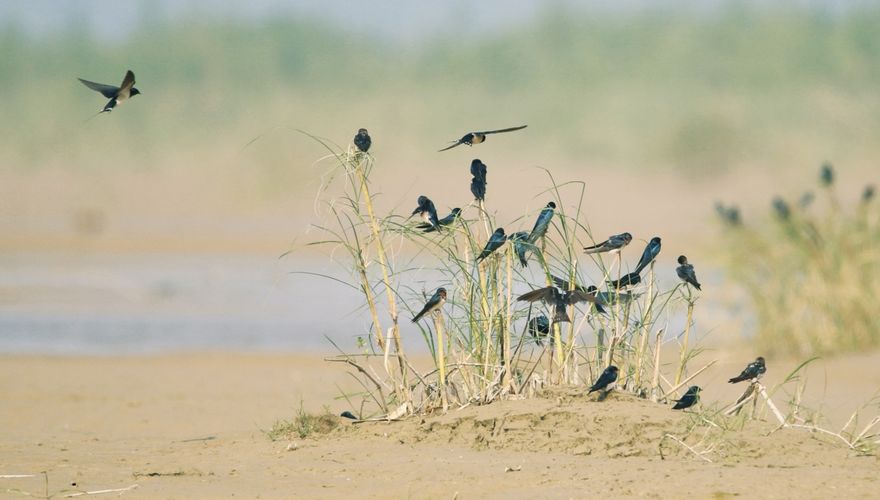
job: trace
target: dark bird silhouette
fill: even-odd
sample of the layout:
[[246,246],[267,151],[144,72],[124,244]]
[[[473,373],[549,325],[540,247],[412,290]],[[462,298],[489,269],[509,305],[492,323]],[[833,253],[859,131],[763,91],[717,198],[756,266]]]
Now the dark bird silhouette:
[[727,207],[722,202],[715,202],[715,209],[721,220],[730,226],[739,226],[742,224],[742,220],[739,208],[734,205]]
[[607,313],[603,305],[608,305],[598,297],[598,291],[597,287],[592,285],[585,287],[575,284],[573,288],[568,281],[556,276],[551,275],[552,280],[557,287],[564,291],[571,290],[575,290],[586,294],[595,298],[594,304],[597,312],[603,314]]
[[424,219],[426,223],[430,225],[433,229],[438,231],[440,230],[440,226],[435,206],[431,200],[422,194],[417,200],[417,207],[413,211],[410,217],[417,214]]
[[875,186],[870,184],[865,186],[862,195],[861,199],[862,203],[866,204],[871,202],[875,196]]
[[603,391],[607,390],[608,386],[612,384],[617,380],[619,369],[613,365],[609,365],[602,373],[592,386],[589,389],[588,394],[597,391]]
[[673,400],[676,402],[672,409],[676,410],[689,408],[696,404],[700,398],[700,393],[702,389],[698,386],[694,385],[696,386],[691,386],[681,398],[677,400]]
[[737,383],[748,380],[759,379],[766,371],[765,361],[763,357],[757,357],[755,361],[748,364],[746,368],[737,376],[729,379],[728,383]]
[[772,201],[772,206],[777,216],[782,220],[788,220],[791,215],[791,209],[788,203],[782,198],[777,196]]
[[528,237],[528,232],[520,231],[511,235],[508,239],[512,241],[514,248],[514,250],[522,267],[527,267],[528,265],[527,254],[532,245],[527,241]]
[[135,83],[135,74],[129,69],[119,87],[97,83],[78,78],[87,87],[100,93],[110,100],[99,114],[106,112],[110,112],[118,105],[122,103],[131,97],[140,94],[140,91],[134,87]]
[[441,287],[437,289],[437,290],[427,302],[420,312],[412,319],[413,324],[418,321],[424,316],[440,308],[445,303],[447,295],[445,288]]
[[440,152],[448,150],[463,144],[470,146],[484,142],[487,135],[501,133],[510,132],[523,129],[527,127],[527,125],[520,126],[502,129],[478,132],[470,132],[466,134],[460,139],[456,141],[452,141],[451,145],[440,150],[437,152]]
[[360,128],[357,133],[353,140],[354,145],[356,146],[359,151],[367,153],[371,145],[372,141],[370,136],[365,128]]
[[471,164],[470,169],[472,176],[471,186],[470,188],[472,193],[477,201],[483,201],[485,198],[487,180],[486,182],[487,166],[478,159],[474,159]]
[[553,201],[550,201],[540,213],[528,238],[529,243],[535,244],[538,240],[546,234],[553,216],[556,205]]
[[349,411],[345,411],[340,414],[340,418],[341,417],[353,420],[359,420],[354,414]]
[[542,314],[531,319],[528,324],[528,333],[535,339],[535,343],[540,346],[543,345],[543,338],[549,337],[550,329],[550,324],[549,319],[544,315]]
[[[438,220],[438,225],[441,227],[447,226],[451,224],[459,217],[462,209],[457,207],[452,209],[450,214]],[[422,223],[416,226],[417,229],[422,229],[425,233],[437,231],[431,223]]]
[[595,296],[585,291],[574,290],[572,291],[561,291],[552,286],[548,286],[525,293],[517,298],[518,301],[526,301],[531,302],[542,301],[547,304],[553,306],[554,310],[553,322],[571,322],[566,311],[567,306],[575,304],[579,302],[595,302]]
[[619,278],[618,280],[609,281],[610,288],[617,290],[623,288],[631,286],[635,286],[641,283],[641,278],[638,272],[633,272]]
[[821,166],[820,173],[820,182],[823,187],[829,187],[833,185],[835,177],[833,167],[831,163],[826,162]]
[[677,261],[680,265],[676,268],[676,272],[679,278],[685,282],[693,286],[698,290],[701,290],[701,286],[696,277],[693,265],[688,263],[687,257],[683,255],[678,257]]
[[584,248],[584,251],[589,254],[598,253],[619,251],[630,243],[632,239],[631,233],[626,232],[619,234],[610,236],[608,239],[598,244]]
[[649,242],[643,252],[638,264],[635,269],[634,273],[638,274],[654,260],[660,252],[661,248],[661,237],[653,237]]
[[478,263],[487,257],[503,245],[507,239],[503,228],[497,228],[490,237],[484,248],[475,261]]

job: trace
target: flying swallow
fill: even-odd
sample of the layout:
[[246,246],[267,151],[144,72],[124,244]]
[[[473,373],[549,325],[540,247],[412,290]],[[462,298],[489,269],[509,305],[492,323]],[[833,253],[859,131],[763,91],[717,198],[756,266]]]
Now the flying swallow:
[[575,290],[596,298],[594,302],[597,312],[603,314],[607,313],[604,306],[608,304],[598,297],[598,288],[592,285],[585,287],[575,284],[573,288],[567,280],[551,275],[551,278],[558,288],[565,291],[570,290]]
[[693,286],[698,290],[701,290],[701,286],[696,277],[693,265],[688,263],[687,257],[683,255],[678,257],[677,261],[680,265],[676,268],[676,272],[679,278],[685,282]]
[[536,344],[540,346],[543,344],[542,338],[549,336],[550,330],[550,324],[549,319],[544,315],[542,314],[531,319],[528,324],[528,332],[535,340]]
[[619,251],[631,242],[632,238],[631,233],[625,232],[620,234],[611,236],[606,240],[598,244],[584,248],[584,251],[588,254]]
[[420,312],[412,319],[413,323],[417,322],[425,315],[439,309],[446,301],[447,293],[444,287],[437,288],[437,290],[427,302]]
[[617,380],[619,369],[613,365],[609,365],[602,373],[592,386],[589,389],[588,394],[597,391],[605,391],[609,385],[613,384]]
[[476,262],[478,263],[487,257],[503,245],[507,239],[503,228],[498,227],[490,237],[481,253],[477,256]]
[[824,187],[828,187],[834,184],[834,176],[835,178],[833,167],[830,163],[826,162],[821,166],[820,173],[820,182]]
[[366,129],[360,128],[357,133],[353,140],[354,145],[356,146],[359,151],[367,153],[371,145],[371,138]]
[[545,235],[548,229],[556,207],[556,204],[551,200],[540,213],[528,238],[529,243],[535,244],[539,239]]
[[763,357],[759,357],[753,362],[748,364],[746,368],[741,373],[739,376],[729,379],[728,383],[736,383],[747,380],[759,379],[766,371],[765,361]]
[[486,191],[486,183],[487,166],[478,159],[474,159],[471,164],[470,169],[472,176],[471,186],[470,188],[472,193],[477,201],[482,201],[485,199]]
[[423,195],[420,195],[417,200],[417,207],[413,211],[410,217],[417,214],[424,219],[426,223],[430,225],[433,229],[438,231],[440,230],[440,226],[436,210],[434,204],[430,199]]
[[660,252],[661,248],[661,237],[653,237],[644,250],[639,262],[634,271],[638,275],[641,271],[653,261]]
[[528,267],[527,253],[531,246],[528,242],[528,233],[523,231],[512,234],[508,239],[513,242],[514,250],[522,267]]
[[[438,224],[440,227],[447,226],[451,224],[459,217],[461,212],[461,208],[453,208],[450,214],[438,220]],[[424,233],[432,232],[436,230],[432,224],[428,223],[422,223],[416,226],[417,229],[422,229]]]
[[638,272],[633,272],[623,276],[617,280],[609,281],[609,287],[616,290],[618,289],[625,288],[631,286],[635,286],[641,283],[641,278]]
[[131,97],[140,94],[140,91],[134,87],[135,81],[135,74],[129,69],[119,87],[97,83],[78,78],[81,82],[89,88],[98,92],[110,100],[104,107],[100,113],[111,112],[115,107]]
[[561,291],[552,286],[549,286],[528,292],[518,297],[517,301],[527,301],[532,302],[541,301],[554,307],[554,322],[571,322],[567,314],[566,307],[580,302],[596,302],[595,296],[583,291],[574,290],[572,291]]
[[452,141],[451,145],[438,151],[439,152],[448,150],[463,144],[470,146],[484,142],[487,135],[514,131],[523,129],[527,127],[527,125],[495,130],[478,132],[470,132],[466,134],[460,139],[457,141]]
[[701,388],[695,385],[688,388],[685,394],[678,400],[674,400],[676,403],[672,409],[676,410],[689,408],[694,405],[699,401],[700,397]]

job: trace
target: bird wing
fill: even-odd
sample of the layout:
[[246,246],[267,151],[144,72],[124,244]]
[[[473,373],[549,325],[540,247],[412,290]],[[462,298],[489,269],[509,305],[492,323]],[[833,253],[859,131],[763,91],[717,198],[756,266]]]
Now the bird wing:
[[527,125],[522,125],[522,126],[500,129],[488,131],[477,132],[474,134],[483,134],[483,135],[509,132],[523,129],[527,127]]
[[131,88],[135,85],[135,75],[131,70],[127,70],[126,74],[120,87],[120,92],[126,93],[130,92]]
[[602,242],[591,246],[586,247],[582,248],[588,253],[597,253],[603,250],[605,246],[609,243],[609,240],[606,240]]
[[109,99],[116,97],[120,89],[117,87],[110,85],[102,84],[93,82],[78,78],[85,86],[100,93],[105,97]]
[[551,301],[554,297],[555,293],[557,293],[556,289],[550,286],[534,290],[533,290],[522,295],[517,298],[518,301],[527,301],[532,302],[539,301]]
[[596,297],[593,295],[583,290],[575,290],[568,293],[567,300],[569,304],[575,304],[579,302],[596,302]]

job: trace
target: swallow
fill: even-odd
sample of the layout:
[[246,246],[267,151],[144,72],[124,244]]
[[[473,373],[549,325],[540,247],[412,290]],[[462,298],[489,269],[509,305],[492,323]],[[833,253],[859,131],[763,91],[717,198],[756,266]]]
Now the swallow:
[[478,159],[474,159],[471,164],[470,169],[472,176],[471,186],[470,188],[472,193],[477,201],[483,201],[485,198],[487,181],[486,183],[487,166]]
[[484,142],[487,135],[501,133],[516,131],[526,128],[527,125],[520,126],[502,129],[478,132],[470,132],[466,134],[460,139],[456,141],[452,141],[451,145],[438,151],[439,152],[448,150],[463,144],[470,146]]
[[676,273],[681,280],[693,286],[698,290],[701,290],[701,286],[696,277],[693,265],[688,263],[687,257],[683,255],[678,257],[677,261],[679,265],[676,269]]
[[763,357],[757,357],[755,361],[751,363],[749,363],[739,376],[729,379],[728,383],[736,383],[747,380],[758,380],[766,371],[765,361]]
[[426,223],[430,225],[434,230],[438,231],[440,230],[440,226],[436,210],[434,204],[430,199],[423,195],[418,197],[417,202],[418,206],[413,211],[410,216],[411,217],[417,214],[424,219]]
[[[452,209],[450,214],[438,220],[438,225],[441,227],[447,226],[451,224],[459,217],[462,209],[457,207]],[[429,223],[422,223],[416,226],[417,229],[422,229],[426,233],[436,231],[433,225]]]
[[631,233],[625,232],[620,234],[611,236],[601,243],[588,247],[584,247],[584,251],[588,254],[608,252],[619,252],[622,248],[626,246],[631,242],[632,238]]
[[822,186],[826,187],[830,187],[834,182],[835,177],[833,167],[828,161],[821,166],[820,173],[820,182]]
[[676,410],[689,408],[696,404],[700,398],[700,393],[702,389],[698,386],[691,386],[681,398],[677,400],[673,400],[676,402],[672,409]]
[[639,273],[633,272],[622,277],[617,280],[609,281],[610,288],[617,290],[623,288],[631,286],[635,286],[641,283],[641,279]]
[[549,319],[544,315],[542,314],[531,319],[528,324],[528,332],[535,340],[536,344],[540,346],[543,344],[542,338],[549,336],[550,330],[550,324]]
[[553,201],[550,201],[540,213],[528,238],[529,243],[534,244],[542,237],[546,234],[553,216],[556,205]]
[[720,202],[715,202],[715,211],[724,222],[731,226],[738,226],[742,224],[741,214],[737,206],[733,205],[726,207]]
[[589,389],[588,394],[597,391],[603,391],[607,390],[608,386],[612,384],[617,380],[619,369],[613,365],[609,365],[602,373],[592,386]]
[[437,288],[437,290],[427,302],[420,312],[412,319],[412,323],[418,322],[421,318],[427,314],[439,309],[446,301],[447,293],[444,287]]
[[521,231],[510,235],[508,239],[513,242],[514,250],[522,267],[528,267],[527,253],[531,246],[528,242],[528,232]]
[[490,237],[484,248],[475,261],[478,263],[487,257],[503,245],[507,239],[503,228],[497,228]]
[[353,420],[358,420],[358,419],[354,414],[349,411],[345,411],[340,414],[340,418],[341,417]]
[[100,93],[110,100],[99,114],[106,112],[111,112],[115,107],[131,97],[140,94],[140,91],[134,87],[135,81],[135,74],[130,70],[128,70],[120,86],[116,87],[111,85],[97,83],[78,78],[87,87]]
[[861,199],[862,203],[866,204],[871,202],[875,195],[875,186],[871,184],[865,186],[863,190]]
[[354,145],[356,146],[359,151],[366,153],[371,146],[371,138],[368,132],[365,128],[360,128],[357,133],[353,140]]
[[783,198],[776,196],[772,201],[772,206],[777,216],[782,220],[788,220],[791,214],[791,210],[789,205]]
[[606,313],[604,306],[608,303],[604,303],[598,296],[598,288],[592,285],[585,287],[575,284],[573,288],[568,281],[556,276],[551,275],[551,277],[556,286],[562,290],[575,290],[595,298],[594,304],[597,311],[602,314]]
[[661,238],[655,236],[650,241],[644,250],[637,266],[634,272],[638,274],[653,261],[660,252],[661,248]]
[[583,291],[574,290],[570,291],[561,291],[554,286],[549,286],[528,292],[518,297],[517,301],[525,301],[532,302],[541,301],[554,307],[554,322],[571,322],[567,314],[566,307],[580,302],[596,302],[595,296]]

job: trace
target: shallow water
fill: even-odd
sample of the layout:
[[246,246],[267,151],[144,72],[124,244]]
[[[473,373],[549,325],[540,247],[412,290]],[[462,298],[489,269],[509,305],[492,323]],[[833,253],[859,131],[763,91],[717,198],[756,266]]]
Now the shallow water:
[[[274,255],[219,255],[195,256],[160,254],[75,254],[43,252],[0,255],[0,353],[95,354],[102,355],[214,350],[239,351],[328,352],[334,349],[327,336],[347,351],[357,351],[357,337],[366,335],[370,325],[368,315],[361,308],[359,291],[325,278],[291,273],[296,270],[327,274],[346,280],[343,269],[320,257],[281,260]],[[699,306],[702,333],[724,323],[734,313],[717,299],[709,296]],[[407,351],[425,352],[425,346],[419,330],[408,322],[409,311],[401,312],[402,333]],[[401,279],[427,289],[434,287],[430,272],[418,271]],[[681,310],[669,315],[668,336],[680,331],[685,319]],[[705,273],[708,285],[719,282],[713,274]],[[657,279],[666,284],[675,278],[661,274]],[[416,309],[418,301],[408,296]]]

